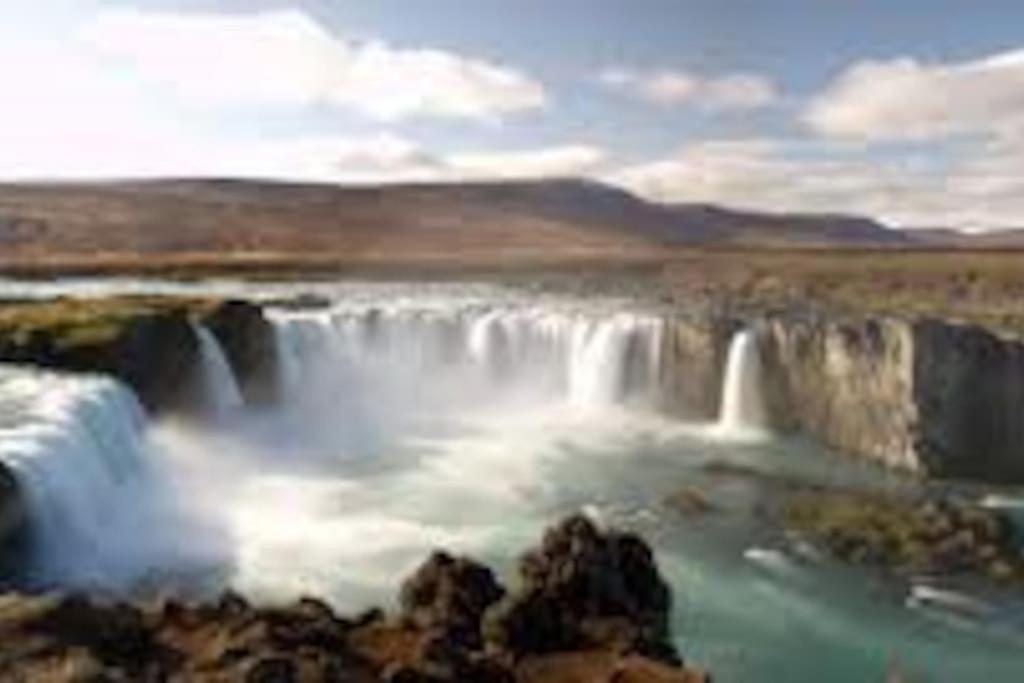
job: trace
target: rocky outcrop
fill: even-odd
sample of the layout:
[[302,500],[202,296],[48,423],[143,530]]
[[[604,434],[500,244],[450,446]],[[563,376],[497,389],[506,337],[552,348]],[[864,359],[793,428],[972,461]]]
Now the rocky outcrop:
[[844,491],[819,491],[796,495],[785,503],[784,518],[787,526],[817,542],[836,557],[852,563],[877,566],[902,572],[939,577],[983,575],[998,581],[1024,583],[1024,564],[1011,520],[1001,513],[964,502],[937,497],[916,500],[879,494]]
[[670,591],[656,567],[650,548],[638,537],[631,534],[600,531],[587,517],[575,516],[550,529],[539,547],[525,554],[520,562],[520,589],[501,602],[486,615],[483,629],[486,640],[502,649],[518,653],[539,654],[609,646],[622,654],[638,654],[672,664],[680,661],[669,636]]
[[217,338],[222,347],[236,377],[246,402],[254,406],[274,404],[279,398],[279,369],[272,324],[264,317],[262,308],[246,301],[231,300],[222,303],[201,318],[201,322],[208,327]]
[[62,371],[101,373],[116,377],[130,386],[150,412],[192,412],[201,402],[199,398],[200,349],[192,322],[205,324],[220,342],[249,405],[269,405],[278,399],[278,371],[273,328],[259,306],[247,302],[153,297],[113,297],[100,299],[58,299],[53,301],[12,303],[0,307],[0,362],[23,363]]
[[[148,605],[109,604],[78,597],[7,597],[0,599],[0,679],[7,681],[190,681],[275,683],[337,681],[356,683],[609,683],[627,681],[654,683],[707,683],[706,675],[681,668],[668,638],[668,589],[658,574],[649,548],[637,536],[599,530],[584,518],[570,518],[547,533],[542,546],[526,555],[522,564],[522,589],[507,596],[488,569],[468,559],[436,553],[402,586],[400,615],[391,619],[377,610],[353,619],[342,618],[321,602],[309,599],[277,608],[256,607],[231,594],[214,604],[188,605],[176,602]],[[521,620],[535,609],[544,621],[536,623]]]
[[57,370],[108,374],[121,380],[133,389],[144,406],[154,412],[185,409],[196,404],[198,355],[198,344],[190,324],[188,310],[172,305],[153,308],[132,302],[116,303],[111,301],[81,302],[59,301],[45,304],[15,306],[0,319],[0,362],[24,363]]

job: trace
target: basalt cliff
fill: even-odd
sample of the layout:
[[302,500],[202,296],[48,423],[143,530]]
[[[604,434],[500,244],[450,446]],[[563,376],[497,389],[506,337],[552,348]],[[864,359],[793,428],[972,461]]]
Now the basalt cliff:
[[1024,396],[1024,343],[1003,337],[981,327],[935,320],[863,315],[829,315],[818,312],[748,313],[740,315],[706,312],[673,318],[665,349],[669,369],[664,374],[667,398],[671,407],[712,418],[718,409],[726,356],[734,331],[746,327],[754,330],[762,362],[760,384],[768,415],[768,427],[777,432],[800,432],[845,454],[873,459],[887,466],[932,477],[998,481],[1024,481],[1024,423],[1017,418]]
[[[1024,482],[1024,422],[1016,418],[1024,400],[1024,342],[978,325],[883,314],[832,313],[812,308],[775,311],[675,304],[661,307],[665,327],[659,365],[665,411],[712,419],[719,409],[725,362],[736,331],[746,328],[755,332],[761,368],[759,383],[771,430],[784,433],[800,432],[848,455],[872,459],[887,466],[932,477]],[[280,377],[273,329],[260,305],[239,301],[142,297],[120,297],[108,299],[8,303],[0,309],[0,362],[22,363],[66,371],[104,373],[119,378],[133,389],[150,412],[188,412],[196,403],[199,364],[196,325],[205,325],[221,344],[247,402],[254,406],[275,401]]]

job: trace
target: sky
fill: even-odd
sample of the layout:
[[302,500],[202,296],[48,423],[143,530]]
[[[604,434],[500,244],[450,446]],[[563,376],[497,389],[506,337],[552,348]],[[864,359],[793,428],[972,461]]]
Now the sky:
[[756,210],[856,213],[905,227],[948,226],[977,230],[1024,226],[1024,3],[1010,0],[473,0],[5,0],[0,30],[0,179],[230,176],[348,183],[504,179],[579,176],[617,185],[652,200],[715,203]]

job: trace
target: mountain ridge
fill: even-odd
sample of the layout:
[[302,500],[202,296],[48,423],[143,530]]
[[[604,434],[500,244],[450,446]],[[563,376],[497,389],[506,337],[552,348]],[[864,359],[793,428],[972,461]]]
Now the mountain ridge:
[[935,240],[922,239],[869,218],[839,214],[764,213],[706,204],[668,204],[649,201],[620,188],[578,178],[458,183],[411,183],[388,185],[348,185],[226,178],[172,179],[38,182],[0,184],[0,256],[10,259],[101,254],[252,253],[375,255],[457,254],[556,253],[580,251],[610,252],[674,247],[891,248],[935,245]]

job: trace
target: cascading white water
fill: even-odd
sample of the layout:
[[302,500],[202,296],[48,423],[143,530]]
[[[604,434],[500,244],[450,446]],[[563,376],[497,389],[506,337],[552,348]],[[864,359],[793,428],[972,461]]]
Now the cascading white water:
[[148,456],[145,437],[146,415],[132,392],[113,379],[95,376],[70,376],[11,366],[0,367],[0,461],[14,473],[21,485],[29,508],[35,561],[33,579],[42,584],[117,585],[147,569],[178,562],[164,505],[170,502]]
[[721,409],[719,419],[719,428],[727,433],[755,433],[764,431],[767,426],[767,414],[764,404],[761,386],[761,359],[756,332],[746,329],[736,333],[731,341],[726,366],[723,385]]
[[222,348],[215,335],[204,325],[194,324],[193,328],[199,345],[201,367],[200,368],[203,396],[206,410],[215,417],[221,417],[231,414],[244,407],[244,399],[232,369]]
[[[595,407],[618,405],[627,399],[655,400],[658,386],[662,322],[657,316],[592,314],[524,308],[427,310],[374,309],[279,313],[275,318],[281,364],[290,383],[308,395],[309,382],[333,382],[332,373],[344,373],[349,383],[365,380],[373,385],[368,390],[378,392],[396,384],[403,400],[416,393],[435,401],[450,393],[473,400],[484,394],[493,399],[498,395],[528,394],[559,398],[574,406]],[[445,392],[454,385],[458,392]]]

